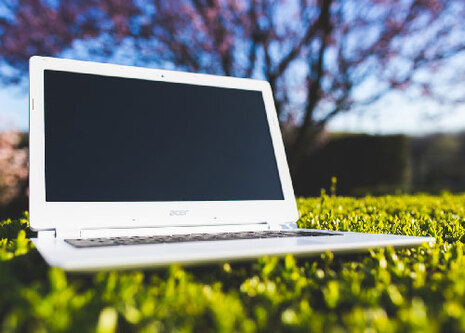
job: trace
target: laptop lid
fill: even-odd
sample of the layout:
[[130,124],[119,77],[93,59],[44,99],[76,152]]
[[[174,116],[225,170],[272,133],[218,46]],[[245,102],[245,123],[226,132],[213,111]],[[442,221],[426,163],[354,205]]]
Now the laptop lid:
[[132,228],[166,226],[235,224],[264,222],[275,223],[294,222],[298,217],[295,200],[270,86],[264,81],[170,71],[43,57],[32,57],[30,61],[30,226],[36,230],[60,228]]

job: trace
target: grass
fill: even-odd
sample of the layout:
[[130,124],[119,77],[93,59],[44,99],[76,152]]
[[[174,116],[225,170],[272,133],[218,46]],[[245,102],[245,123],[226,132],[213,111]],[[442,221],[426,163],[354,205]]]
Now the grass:
[[80,332],[90,331],[105,332],[120,331],[243,332],[270,331],[274,332],[369,331],[397,332],[402,331],[465,331],[465,260],[463,243],[465,239],[465,195],[444,194],[440,196],[415,195],[354,198],[322,196],[318,198],[298,199],[301,218],[298,223],[302,227],[371,232],[435,236],[437,243],[431,247],[425,246],[415,249],[394,250],[390,248],[373,250],[368,253],[346,256],[325,253],[318,258],[306,259],[266,257],[252,262],[237,264],[226,263],[189,268],[174,265],[168,268],[154,271],[104,272],[92,275],[66,274],[62,270],[48,267],[28,239],[32,234],[28,229],[27,215],[22,220],[0,222],[0,331],[50,332],[66,330]]

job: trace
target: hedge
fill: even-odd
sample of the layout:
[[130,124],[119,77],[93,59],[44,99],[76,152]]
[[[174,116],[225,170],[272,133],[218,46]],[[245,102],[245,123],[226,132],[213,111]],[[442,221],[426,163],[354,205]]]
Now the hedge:
[[317,258],[267,257],[244,263],[225,263],[192,267],[171,266],[164,269],[104,272],[93,274],[69,274],[45,264],[29,240],[32,235],[28,228],[27,215],[22,219],[13,221],[8,220],[0,223],[0,330],[4,332],[16,331],[39,332],[69,331],[84,332],[142,331],[219,332],[312,332],[329,331],[335,332],[354,331],[358,332],[441,331],[465,331],[465,260],[463,243],[465,239],[465,194],[453,195],[445,193],[439,196],[421,195],[409,196],[405,195],[359,198],[321,196],[317,198],[298,199],[301,217],[298,223],[301,227],[433,236],[438,240],[432,247],[425,245],[416,249],[377,249],[354,255],[336,255],[326,252]]
[[321,188],[325,188],[330,182],[331,178],[335,176],[339,181],[337,189],[339,194],[357,196],[362,196],[367,193],[376,194],[392,194],[399,190],[405,191],[410,189],[410,176],[411,172],[409,144],[409,137],[402,135],[377,136],[364,134],[332,133],[327,143],[312,152],[304,159],[300,169],[292,174],[295,192],[302,196],[318,196]]

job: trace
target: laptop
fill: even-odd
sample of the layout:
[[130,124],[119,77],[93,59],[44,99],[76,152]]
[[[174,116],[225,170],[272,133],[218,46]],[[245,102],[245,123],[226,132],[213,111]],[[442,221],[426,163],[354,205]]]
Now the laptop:
[[34,56],[30,60],[30,227],[39,233],[33,242],[47,263],[71,271],[87,271],[184,264],[245,260],[267,255],[278,256],[289,254],[308,257],[329,250],[335,252],[352,252],[387,246],[403,247],[416,246],[424,242],[434,242],[433,238],[302,229],[297,229],[296,222],[299,217],[270,85],[265,81]]

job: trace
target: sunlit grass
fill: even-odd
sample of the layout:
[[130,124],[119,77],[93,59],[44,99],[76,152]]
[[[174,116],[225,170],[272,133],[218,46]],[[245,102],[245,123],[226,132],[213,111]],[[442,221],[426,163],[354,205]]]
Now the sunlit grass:
[[155,271],[104,272],[91,275],[67,274],[61,270],[47,267],[28,239],[32,234],[27,228],[27,218],[16,221],[4,221],[0,226],[0,286],[0,331],[96,331],[103,332],[136,330],[157,331],[241,332],[266,331],[363,331],[370,327],[375,331],[465,331],[465,260],[463,244],[465,232],[465,195],[444,194],[440,196],[421,195],[354,198],[323,196],[318,198],[298,199],[300,214],[299,227],[432,236],[436,238],[436,244],[415,249],[393,250],[392,248],[373,250],[368,253],[346,256],[334,255],[328,252],[318,258],[299,259],[289,256],[281,259],[272,257],[241,264],[226,263],[189,268],[175,266]]

